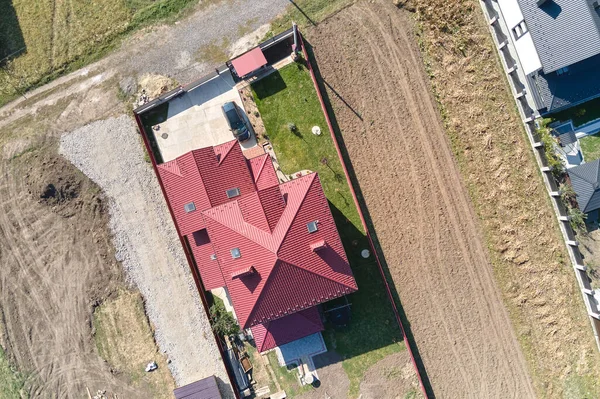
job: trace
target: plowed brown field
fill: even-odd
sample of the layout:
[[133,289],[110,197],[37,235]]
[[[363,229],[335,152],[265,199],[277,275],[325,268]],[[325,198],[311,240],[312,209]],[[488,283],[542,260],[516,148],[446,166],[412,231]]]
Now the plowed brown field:
[[326,85],[351,163],[357,178],[385,257],[408,319],[434,392],[440,398],[524,398],[535,397],[525,361],[494,278],[492,266],[482,239],[483,235],[454,158],[434,100],[413,33],[414,27],[405,15],[386,1],[359,2],[323,23],[307,34]]

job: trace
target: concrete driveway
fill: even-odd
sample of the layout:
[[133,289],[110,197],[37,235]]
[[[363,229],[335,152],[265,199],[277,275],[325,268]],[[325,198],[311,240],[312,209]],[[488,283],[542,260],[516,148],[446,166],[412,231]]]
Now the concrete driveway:
[[[168,111],[167,120],[159,124],[160,128],[153,131],[164,162],[172,160],[192,150],[221,144],[235,139],[220,108],[225,102],[234,101],[246,116],[242,101],[230,73],[226,72],[215,78],[170,101]],[[256,138],[252,131],[250,139],[240,144],[243,151],[257,146]],[[246,117],[247,126],[251,126],[249,122]]]

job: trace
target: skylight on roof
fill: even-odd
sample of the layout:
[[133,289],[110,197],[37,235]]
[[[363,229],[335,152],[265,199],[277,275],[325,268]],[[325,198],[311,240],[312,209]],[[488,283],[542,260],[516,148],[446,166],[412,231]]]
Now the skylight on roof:
[[194,202],[191,202],[184,205],[184,209],[186,213],[189,213],[196,210],[196,208]]
[[312,233],[317,231],[318,230],[318,226],[317,225],[318,221],[312,221],[308,223],[307,224],[307,228],[309,233]]
[[234,188],[226,190],[227,197],[230,198],[236,197],[240,195],[240,192],[239,188]]
[[233,259],[236,259],[241,257],[241,253],[239,248],[234,248],[230,250],[231,255]]

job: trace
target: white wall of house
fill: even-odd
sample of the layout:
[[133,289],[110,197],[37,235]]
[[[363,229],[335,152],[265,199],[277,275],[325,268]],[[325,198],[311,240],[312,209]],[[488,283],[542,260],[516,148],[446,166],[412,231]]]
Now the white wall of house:
[[503,17],[510,31],[511,39],[513,42],[519,58],[520,62],[525,74],[529,74],[543,68],[540,60],[532,38],[529,32],[525,33],[517,39],[512,30],[524,20],[520,7],[517,0],[498,0],[498,4],[500,8]]

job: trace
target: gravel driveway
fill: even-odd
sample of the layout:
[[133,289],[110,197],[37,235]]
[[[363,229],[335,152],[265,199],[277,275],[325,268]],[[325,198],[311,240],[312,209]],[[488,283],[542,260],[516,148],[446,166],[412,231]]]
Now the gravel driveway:
[[113,234],[117,259],[122,262],[128,276],[141,292],[145,300],[146,312],[150,321],[155,327],[155,338],[161,350],[165,352],[171,361],[169,366],[178,386],[183,385],[214,374],[223,381],[229,381],[211,331],[210,324],[203,308],[175,229],[152,168],[144,159],[143,148],[133,120],[126,115],[92,123],[61,137],[60,153],[100,186],[109,198],[110,227]]

